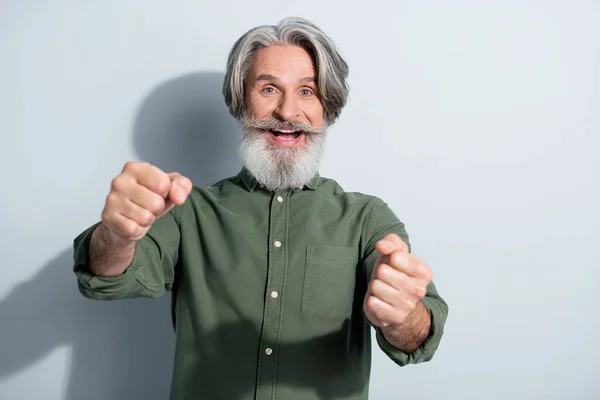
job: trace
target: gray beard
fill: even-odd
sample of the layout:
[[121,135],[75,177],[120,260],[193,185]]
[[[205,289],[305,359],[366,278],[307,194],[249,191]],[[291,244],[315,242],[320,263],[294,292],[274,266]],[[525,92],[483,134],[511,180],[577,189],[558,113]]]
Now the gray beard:
[[246,129],[242,124],[242,138],[239,150],[242,161],[246,168],[264,188],[272,192],[289,189],[302,189],[318,172],[324,148],[326,136],[325,132],[316,134],[305,133],[305,144],[300,148],[289,148],[277,146],[265,136],[269,134],[250,129]]

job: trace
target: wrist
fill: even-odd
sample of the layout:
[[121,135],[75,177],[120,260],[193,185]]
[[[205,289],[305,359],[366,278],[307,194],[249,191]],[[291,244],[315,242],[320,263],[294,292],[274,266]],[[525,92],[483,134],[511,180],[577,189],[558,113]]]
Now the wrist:
[[404,352],[409,353],[414,351],[423,344],[429,335],[431,325],[431,321],[429,313],[423,303],[419,301],[414,309],[402,323],[380,327],[381,332],[386,340],[393,346]]
[[108,247],[117,250],[126,250],[135,249],[136,241],[126,237],[117,234],[112,231],[102,222],[98,226],[91,236],[96,236],[98,240]]

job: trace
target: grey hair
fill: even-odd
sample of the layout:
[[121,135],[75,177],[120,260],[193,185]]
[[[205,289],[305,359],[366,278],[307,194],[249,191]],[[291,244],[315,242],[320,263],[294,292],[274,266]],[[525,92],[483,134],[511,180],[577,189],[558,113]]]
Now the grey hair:
[[249,30],[238,39],[233,46],[228,56],[226,72],[223,85],[223,93],[226,104],[232,116],[240,120],[245,110],[245,83],[254,54],[259,49],[273,45],[294,45],[304,48],[312,57],[314,61],[317,75],[316,79],[320,97],[323,105],[325,122],[330,125],[337,119],[346,103],[349,89],[346,80],[349,70],[347,64],[338,51],[334,43],[321,29],[311,22],[301,18],[290,17],[282,19],[277,25],[262,25]]

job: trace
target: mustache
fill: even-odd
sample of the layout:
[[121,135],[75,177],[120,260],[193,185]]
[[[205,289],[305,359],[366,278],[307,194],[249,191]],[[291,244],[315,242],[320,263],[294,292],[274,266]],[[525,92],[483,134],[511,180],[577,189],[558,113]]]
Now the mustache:
[[325,132],[325,127],[314,127],[302,121],[282,121],[273,117],[268,117],[264,119],[252,119],[245,116],[242,120],[242,124],[245,129],[249,131],[270,131],[274,130],[278,131],[280,130],[301,131],[307,134],[317,135]]

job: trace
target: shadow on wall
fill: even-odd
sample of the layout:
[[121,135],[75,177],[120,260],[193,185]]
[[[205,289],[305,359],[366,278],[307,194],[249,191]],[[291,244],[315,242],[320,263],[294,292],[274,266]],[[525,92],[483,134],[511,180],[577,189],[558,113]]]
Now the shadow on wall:
[[206,186],[226,177],[237,174],[241,167],[237,150],[240,138],[239,128],[235,119],[231,117],[221,94],[223,75],[218,73],[194,73],[170,80],[156,88],[143,102],[134,126],[133,145],[141,160],[152,163],[166,172],[176,171],[190,178],[195,185]]
[[[70,242],[59,255],[40,268],[34,278],[15,287],[0,304],[1,337],[0,346],[0,380],[34,364],[59,346],[71,347],[72,356],[64,400],[124,399],[168,399],[171,376],[174,343],[170,317],[170,304],[168,294],[157,300],[137,299],[104,302],[88,300],[79,294],[72,268],[72,250]],[[189,74],[164,82],[152,91],[142,103],[134,124],[133,145],[140,159],[151,163],[167,171],[177,171],[189,177],[196,185],[205,186],[238,172],[240,165],[237,155],[238,131],[236,122],[228,113],[221,96],[222,74],[209,72]],[[25,393],[14,393],[13,398],[21,398]]]

